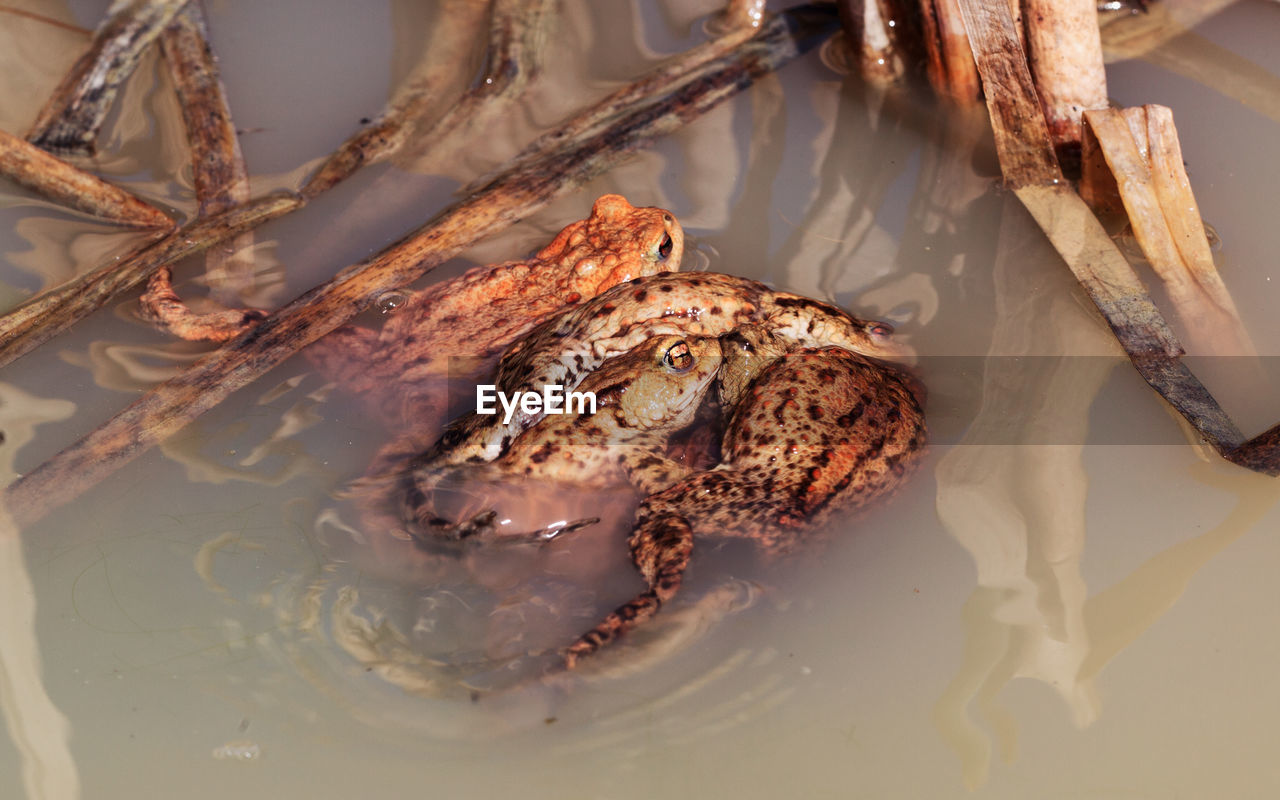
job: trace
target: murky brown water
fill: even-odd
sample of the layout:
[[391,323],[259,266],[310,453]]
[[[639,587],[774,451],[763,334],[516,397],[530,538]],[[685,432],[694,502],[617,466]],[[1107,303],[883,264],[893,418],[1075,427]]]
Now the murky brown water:
[[[1113,355],[1109,338],[1029,219],[993,186],[991,153],[957,156],[963,127],[919,103],[881,102],[809,58],[471,253],[469,263],[508,259],[533,249],[605,191],[674,210],[690,234],[690,265],[753,276],[895,321],[921,357],[936,445],[919,477],[890,503],[850,522],[828,550],[764,571],[744,548],[700,548],[681,605],[573,685],[469,702],[466,686],[500,681],[527,650],[556,647],[637,588],[618,531],[598,530],[552,550],[485,555],[425,582],[414,552],[351,529],[352,517],[329,493],[360,472],[386,434],[296,358],[20,538],[0,531],[0,698],[9,736],[0,740],[0,797],[347,797],[359,793],[545,797],[773,796],[1048,798],[1273,797],[1280,790],[1277,583],[1280,484],[1196,455],[1155,396]],[[526,106],[436,176],[376,166],[256,236],[264,302],[282,302],[424,221],[455,187],[594,94],[702,37],[697,20],[716,4],[671,2],[639,11],[626,3],[566,2],[560,45]],[[384,100],[432,18],[411,3],[209,3],[211,26],[256,193],[295,182]],[[1108,68],[1115,101],[1171,105],[1201,211],[1222,237],[1219,264],[1260,353],[1280,356],[1280,276],[1273,276],[1276,118],[1161,66],[1131,61]],[[133,319],[129,302],[95,317],[0,373],[3,467],[27,470],[89,430],[201,349],[168,342]],[[0,300],[7,306],[126,245],[124,236],[7,188],[0,195]],[[130,84],[105,143],[101,169],[145,196],[187,212],[193,208],[173,101],[151,61]],[[0,13],[0,129],[21,133],[84,37]],[[1180,58],[1250,59],[1277,80],[1280,5],[1244,1],[1198,27]],[[1193,364],[1248,433],[1276,423],[1280,385],[1258,366],[1230,359]],[[106,3],[29,2],[20,6],[90,27]]]

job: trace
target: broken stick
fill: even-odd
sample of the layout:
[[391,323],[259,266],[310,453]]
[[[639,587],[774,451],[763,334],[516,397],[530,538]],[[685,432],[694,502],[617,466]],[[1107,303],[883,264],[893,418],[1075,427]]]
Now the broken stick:
[[132,73],[142,54],[188,0],[133,0],[114,4],[109,16],[96,30],[88,51],[76,61],[40,112],[27,135],[28,141],[50,152],[62,154],[94,155],[96,140],[120,86]]
[[165,213],[133,195],[69,164],[37,147],[0,130],[0,175],[9,178],[20,185],[57,203],[121,225],[143,228],[168,228],[175,224]]

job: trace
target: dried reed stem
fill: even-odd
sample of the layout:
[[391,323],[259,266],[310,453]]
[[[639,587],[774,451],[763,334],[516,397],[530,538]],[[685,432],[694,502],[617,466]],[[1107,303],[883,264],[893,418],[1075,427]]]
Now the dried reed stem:
[[428,129],[418,131],[404,154],[419,169],[430,169],[429,165],[443,163],[468,144],[513,103],[540,73],[555,0],[493,0],[485,62],[479,80]]
[[134,0],[112,5],[112,13],[96,30],[88,51],[79,58],[65,76],[38,115],[26,137],[32,143],[48,151],[61,154],[93,155],[99,133],[120,86],[132,73],[144,51],[185,4],[188,0]]
[[1256,351],[1240,321],[1235,304],[1216,269],[1200,215],[1186,175],[1171,110],[1161,106],[1144,106],[1121,110],[1113,109],[1086,111],[1087,126],[1099,144],[1136,239],[1151,266],[1164,283],[1177,312],[1187,326],[1188,337],[1195,351],[1217,355],[1256,355]]
[[121,225],[143,228],[168,228],[175,224],[165,213],[129,193],[71,165],[35,146],[0,130],[0,174],[26,188],[60,204]]
[[[197,4],[193,3],[176,16],[160,37],[160,44],[180,105],[190,151],[199,218],[218,213],[249,200],[249,178],[219,76],[216,60],[209,47],[205,22]],[[177,296],[172,286],[172,269],[166,265],[153,274],[141,299],[142,316],[184,339],[224,341],[240,333],[244,325],[264,316],[259,312],[241,310],[194,314]],[[245,231],[227,248],[212,248],[205,253],[207,280],[216,297],[223,303],[237,304],[239,293],[252,286],[254,273],[252,261],[241,254],[252,252],[253,234]]]
[[962,104],[975,102],[980,98],[981,85],[964,23],[956,0],[921,0],[922,37],[926,55],[926,71],[930,84],[939,96]]
[[431,27],[430,37],[423,47],[424,59],[397,90],[385,109],[378,117],[347,140],[331,155],[301,189],[302,195],[312,198],[344,180],[362,166],[383,161],[399,151],[426,117],[445,105],[444,91],[466,58],[485,18],[486,4],[475,0],[445,0],[438,11],[439,22]]
[[[1025,32],[1030,65],[1052,140],[1064,164],[1075,165],[1079,159],[1081,135],[1081,113],[1087,109],[1104,109],[1108,104],[1106,82],[1095,0],[1023,0],[1023,19],[1028,22]],[[1067,171],[1074,172],[1074,166],[1069,166]]]
[[849,47],[857,64],[857,73],[874,86],[895,83],[903,77],[905,64],[894,36],[887,22],[892,16],[892,11],[882,7],[882,0],[841,0],[839,4]]
[[112,297],[139,284],[156,270],[222,242],[244,231],[302,206],[302,199],[291,193],[276,193],[236,207],[219,215],[190,222],[159,240],[146,244],[123,257],[69,281],[24,303],[0,319],[0,368],[50,339],[99,307]]

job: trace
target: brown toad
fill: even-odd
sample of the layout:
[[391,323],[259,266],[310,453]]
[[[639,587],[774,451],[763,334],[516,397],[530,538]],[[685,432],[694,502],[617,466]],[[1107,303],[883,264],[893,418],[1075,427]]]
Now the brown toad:
[[683,231],[673,215],[660,208],[634,207],[620,195],[605,195],[597,199],[588,218],[570,224],[531,259],[474,268],[458,278],[438,283],[411,295],[407,302],[393,311],[380,331],[354,327],[339,329],[305,352],[328,375],[346,389],[378,399],[374,412],[390,427],[410,426],[413,431],[436,431],[445,411],[441,383],[452,369],[466,371],[469,365],[492,356],[554,312],[585,301],[624,281],[678,268],[683,254]]
[[694,536],[733,536],[753,539],[767,554],[781,554],[814,537],[814,531],[832,512],[854,509],[898,487],[917,460],[925,440],[924,414],[907,380],[894,369],[844,349],[831,347],[788,352],[789,346],[760,328],[744,328],[724,338],[725,360],[722,392],[730,414],[723,442],[723,461],[715,468],[695,473],[642,501],[629,542],[631,556],[649,588],[619,608],[567,650],[564,664],[570,669],[581,659],[653,616],[678,590],[692,551]]
[[[890,340],[891,328],[883,323],[863,321],[832,305],[772,288],[751,279],[717,273],[681,273],[649,276],[624,283],[575,308],[571,308],[537,326],[503,353],[495,383],[505,392],[529,391],[552,383],[572,388],[607,358],[629,350],[650,336],[669,334],[719,336],[745,326],[758,325],[787,344],[788,348],[838,346],[873,357],[894,358],[908,351]],[[454,463],[489,461],[499,456],[519,433],[538,421],[540,415],[519,413],[506,423],[499,417],[464,416],[450,425],[442,438],[437,457]]]
[[664,456],[669,435],[689,425],[719,369],[722,357],[720,343],[712,337],[657,336],[606,362],[578,386],[577,393],[593,399],[590,408],[584,406],[550,415],[515,439],[499,459],[479,464],[443,464],[429,452],[400,475],[406,519],[414,530],[461,540],[481,532],[494,534],[505,542],[549,537],[564,527],[520,535],[504,531],[494,512],[484,511],[458,526],[438,516],[432,496],[444,480],[480,481],[528,479],[583,488],[601,488],[629,483],[648,494],[668,487],[688,471]]

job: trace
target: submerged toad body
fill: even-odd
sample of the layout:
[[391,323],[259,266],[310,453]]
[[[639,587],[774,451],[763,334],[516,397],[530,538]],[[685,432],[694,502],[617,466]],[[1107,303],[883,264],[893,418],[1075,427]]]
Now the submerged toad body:
[[[428,453],[405,474],[405,514],[423,533],[432,530],[452,538],[465,538],[479,532],[494,530],[494,514],[484,512],[458,527],[434,513],[433,493],[443,479],[481,480],[527,478],[585,488],[599,488],[628,483],[648,494],[667,488],[687,472],[683,467],[664,456],[668,437],[691,423],[722,362],[721,347],[716,338],[667,335],[651,338],[624,354],[608,361],[581,383],[577,390],[594,398],[594,409],[550,416],[515,439],[500,458],[486,463],[447,465]],[[510,541],[511,535],[501,531],[502,539]]]
[[898,487],[915,464],[926,438],[923,412],[907,381],[896,369],[838,347],[808,348],[790,352],[787,344],[758,327],[742,329],[726,337],[721,399],[731,411],[723,441],[723,462],[712,469],[695,473],[642,501],[629,542],[632,559],[649,587],[644,593],[622,606],[568,649],[564,661],[571,669],[576,662],[652,616],[677,592],[692,551],[694,537],[728,536],[752,539],[767,555],[786,553],[806,539],[835,511],[854,509]]
[[455,279],[442,282],[416,293],[392,313],[381,331],[350,327],[336,331],[306,352],[329,376],[349,390],[379,397],[375,410],[386,425],[429,429],[444,416],[442,396],[438,383],[451,369],[465,371],[477,360],[492,356],[554,312],[585,301],[624,281],[678,269],[683,251],[683,231],[673,215],[661,208],[635,207],[620,195],[604,195],[596,201],[588,218],[568,225],[532,259],[475,268]]

